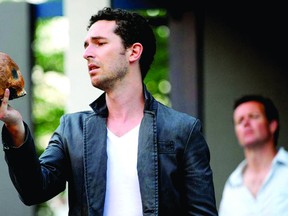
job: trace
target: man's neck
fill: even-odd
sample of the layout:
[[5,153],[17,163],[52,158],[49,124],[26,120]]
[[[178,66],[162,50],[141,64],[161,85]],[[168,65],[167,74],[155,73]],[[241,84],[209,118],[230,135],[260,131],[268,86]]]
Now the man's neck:
[[277,153],[277,151],[273,143],[268,143],[259,147],[253,148],[246,148],[244,151],[247,163],[247,167],[248,167],[256,172],[257,170],[261,169],[265,169],[265,167],[269,167],[272,161]]
[[277,151],[274,145],[267,145],[260,148],[246,149],[245,150],[245,155],[247,163],[247,165],[244,171],[243,175],[244,183],[254,197],[256,197],[266,178],[271,168],[272,162],[274,158],[277,153]]
[[143,117],[144,109],[144,101],[143,88],[142,84],[130,89],[126,88],[113,94],[113,93],[106,94],[106,100],[109,114],[107,121],[107,126],[114,134],[118,136],[122,136],[133,128],[140,123]]

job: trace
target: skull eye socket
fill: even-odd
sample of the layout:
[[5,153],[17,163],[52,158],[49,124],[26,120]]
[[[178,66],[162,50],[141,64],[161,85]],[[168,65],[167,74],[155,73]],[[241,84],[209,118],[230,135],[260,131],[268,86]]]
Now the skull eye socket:
[[18,79],[19,77],[16,69],[14,68],[13,67],[12,72],[13,79]]
[[10,92],[9,100],[11,100],[15,98],[17,98],[17,91],[15,90],[16,89],[11,87],[9,88]]

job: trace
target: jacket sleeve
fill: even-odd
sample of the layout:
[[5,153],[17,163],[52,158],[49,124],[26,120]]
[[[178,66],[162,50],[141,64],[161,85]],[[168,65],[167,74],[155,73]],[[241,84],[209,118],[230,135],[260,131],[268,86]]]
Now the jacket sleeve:
[[185,194],[184,199],[186,203],[187,209],[187,215],[205,215],[207,216],[218,215],[216,205],[212,171],[210,167],[210,153],[206,142],[201,132],[201,124],[199,120],[196,120],[193,126],[186,145],[184,152],[184,163],[183,167],[184,171],[184,181],[185,189],[184,187]]
[[[7,163],[10,177],[22,201],[26,205],[35,205],[50,199],[65,189],[66,183],[64,164],[60,165],[65,159],[64,152],[62,148],[60,139],[54,137],[61,137],[54,133],[53,137],[55,138],[49,144],[39,160],[37,155],[33,138],[27,124],[24,123],[25,127],[25,135],[26,133],[25,141],[21,147],[17,148],[12,148],[12,142],[7,129],[3,125],[2,134],[2,139],[5,155],[5,159]],[[45,155],[49,155],[49,161],[40,160]]]

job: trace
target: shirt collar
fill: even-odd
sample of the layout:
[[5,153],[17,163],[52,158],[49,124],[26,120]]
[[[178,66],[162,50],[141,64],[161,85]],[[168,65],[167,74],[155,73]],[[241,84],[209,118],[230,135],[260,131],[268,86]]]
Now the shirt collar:
[[242,174],[247,164],[247,161],[245,160],[244,159],[232,173],[229,178],[228,182],[233,186],[237,186],[241,185],[243,181]]
[[[246,159],[242,161],[231,175],[228,181],[231,186],[238,186],[243,184],[243,179],[242,174],[247,164],[247,163]],[[283,164],[284,166],[288,166],[288,152],[282,147],[280,147],[275,157],[272,162],[272,167]]]
[[274,167],[274,164],[282,164],[286,166],[288,166],[288,152],[286,151],[285,150],[283,147],[280,147],[274,159],[273,160],[272,164]]

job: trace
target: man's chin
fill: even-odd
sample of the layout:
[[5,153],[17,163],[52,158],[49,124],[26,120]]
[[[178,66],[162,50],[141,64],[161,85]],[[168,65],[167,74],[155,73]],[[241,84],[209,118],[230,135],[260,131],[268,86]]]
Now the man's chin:
[[246,143],[242,144],[241,145],[243,148],[252,150],[253,149],[258,149],[262,147],[263,145],[262,141],[261,143],[256,141],[252,141],[248,142],[249,141],[245,142]]

